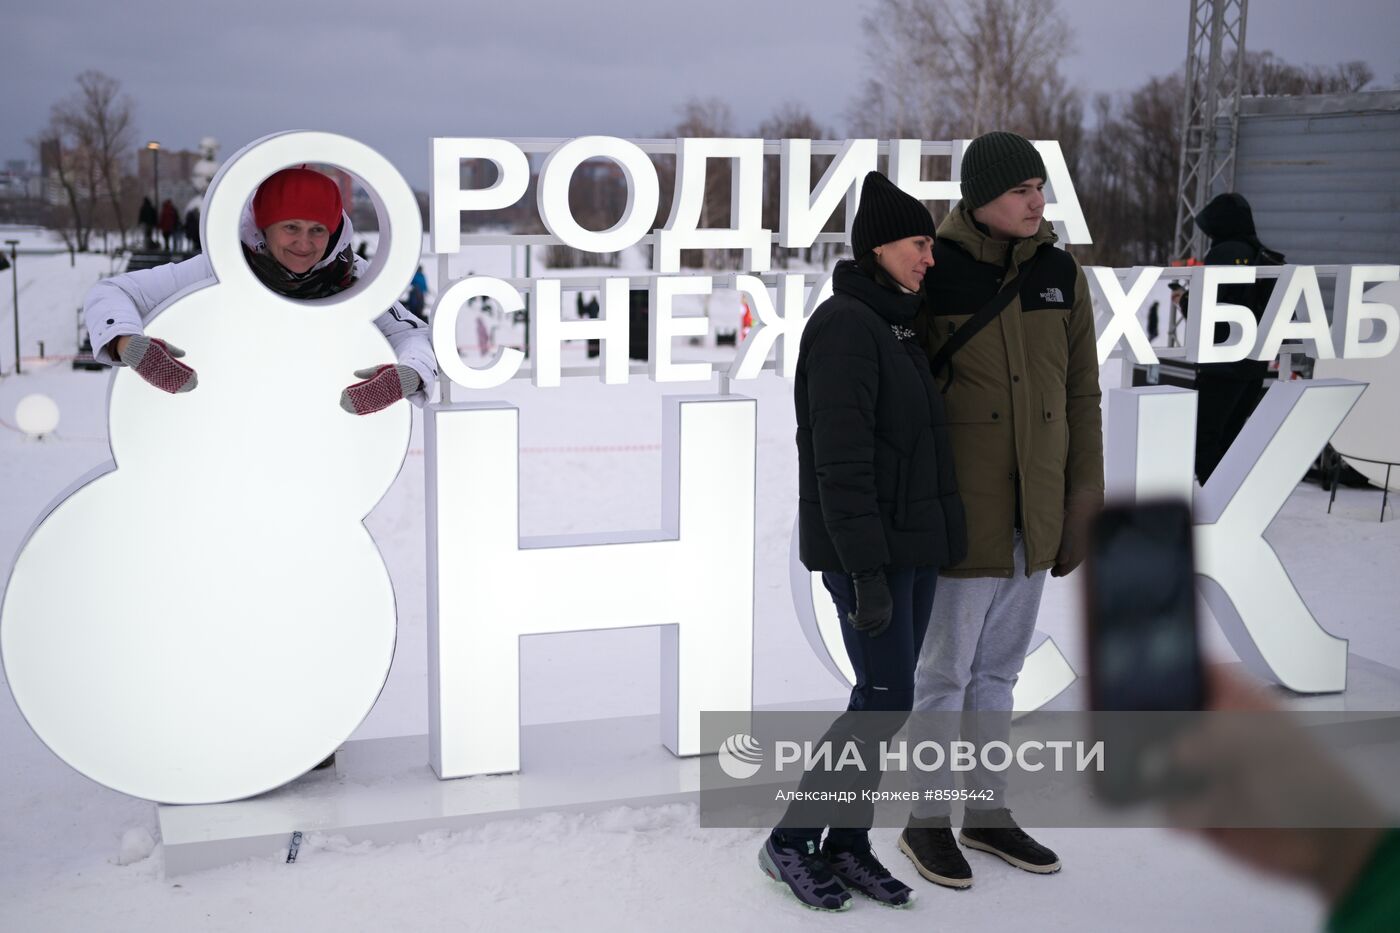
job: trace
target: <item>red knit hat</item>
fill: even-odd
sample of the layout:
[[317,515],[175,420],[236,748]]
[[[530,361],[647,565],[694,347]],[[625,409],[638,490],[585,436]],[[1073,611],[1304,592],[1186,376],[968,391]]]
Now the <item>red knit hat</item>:
[[262,182],[253,198],[254,221],[259,229],[264,229],[272,224],[291,219],[310,220],[324,225],[333,232],[341,223],[342,203],[339,187],[331,178],[319,172],[303,167],[284,169],[273,174]]

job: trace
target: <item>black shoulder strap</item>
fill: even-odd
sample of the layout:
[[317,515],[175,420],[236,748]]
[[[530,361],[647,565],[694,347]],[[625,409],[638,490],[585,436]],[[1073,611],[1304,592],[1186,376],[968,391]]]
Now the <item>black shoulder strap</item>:
[[[1038,249],[1020,269],[1015,277],[1004,285],[998,293],[950,336],[933,357],[930,364],[932,372],[935,377],[950,363],[952,356],[1004,310],[1018,292],[1022,283],[1040,258],[1042,249],[1053,248],[1047,244]],[[945,383],[944,391],[948,390]]]

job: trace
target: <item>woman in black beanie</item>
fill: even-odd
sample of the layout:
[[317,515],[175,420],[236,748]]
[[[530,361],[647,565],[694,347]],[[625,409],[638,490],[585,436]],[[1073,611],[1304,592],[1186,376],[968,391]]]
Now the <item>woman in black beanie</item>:
[[[856,677],[847,710],[825,734],[836,760],[849,741],[865,756],[865,771],[808,772],[801,789],[854,790],[856,799],[879,784],[879,746],[900,728],[912,707],[914,670],[930,614],[939,568],[962,559],[966,536],[941,401],[915,328],[923,276],[933,263],[934,224],[926,208],[877,172],[867,174],[851,238],[856,260],[838,263],[833,278],[834,295],[815,310],[802,333],[794,391],[799,461],[799,544],[802,563],[820,573],[843,621],[842,634]],[[818,845],[833,810],[795,802],[764,844],[759,863],[768,875],[787,884],[804,905],[827,910],[845,909],[851,888],[891,907],[908,904],[911,892],[874,857],[868,837],[874,807],[860,802],[843,806],[824,842]]]

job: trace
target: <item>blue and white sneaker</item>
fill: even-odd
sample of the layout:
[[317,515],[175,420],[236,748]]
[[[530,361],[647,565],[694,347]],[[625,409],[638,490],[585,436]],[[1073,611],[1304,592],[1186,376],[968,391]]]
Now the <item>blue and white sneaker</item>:
[[764,873],[774,880],[785,883],[802,904],[813,909],[827,911],[841,911],[850,908],[850,894],[836,877],[818,852],[815,841],[802,841],[799,848],[782,844],[770,834],[759,854],[759,864]]
[[893,907],[905,907],[912,903],[912,891],[910,887],[893,876],[889,870],[879,861],[867,841],[848,848],[834,848],[824,843],[820,853],[833,873],[847,889],[856,891],[883,905]]

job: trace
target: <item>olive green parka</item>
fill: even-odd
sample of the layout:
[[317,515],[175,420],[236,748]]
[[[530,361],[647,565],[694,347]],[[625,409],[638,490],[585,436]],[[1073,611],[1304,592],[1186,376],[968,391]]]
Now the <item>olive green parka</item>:
[[1101,395],[1092,306],[1085,275],[1073,257],[1052,245],[1057,238],[1047,221],[1033,237],[1012,241],[993,240],[960,203],[938,228],[933,267],[925,276],[923,313],[929,358],[1039,252],[1040,256],[1006,308],[954,354],[950,366],[934,375],[944,397],[959,487],[966,512],[968,546],[966,558],[942,573],[962,577],[1011,577],[1013,570],[1013,540],[1019,517],[1026,543],[1028,575],[1062,563],[1067,571],[1074,564],[1064,554],[1079,556],[1082,530],[1075,521],[1066,535],[1066,510],[1083,517],[1102,504],[1104,482]]

